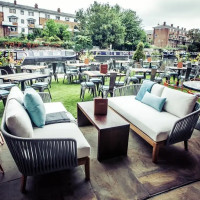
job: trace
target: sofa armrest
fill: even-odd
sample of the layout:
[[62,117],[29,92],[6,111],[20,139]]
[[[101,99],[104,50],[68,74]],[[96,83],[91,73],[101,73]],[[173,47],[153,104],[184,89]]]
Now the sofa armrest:
[[14,159],[19,170],[23,175],[28,176],[43,174],[65,169],[76,167],[78,165],[77,154],[77,143],[74,139],[66,138],[68,139],[62,138],[57,139],[53,138],[38,139],[28,138],[21,138],[6,134],[3,130],[3,134],[9,149]]
[[48,103],[51,102],[51,97],[49,93],[45,92],[38,92],[38,93],[41,97],[44,103]]
[[167,145],[170,145],[179,142],[183,141],[187,141],[191,136],[192,134],[199,117],[200,113],[200,104],[198,103],[196,103],[195,107],[193,112],[182,118],[177,121],[174,125],[171,131],[167,140]]
[[136,96],[141,86],[141,84],[135,84],[131,85],[128,85],[120,87],[114,89],[113,94],[114,97],[121,96],[127,96],[134,95]]

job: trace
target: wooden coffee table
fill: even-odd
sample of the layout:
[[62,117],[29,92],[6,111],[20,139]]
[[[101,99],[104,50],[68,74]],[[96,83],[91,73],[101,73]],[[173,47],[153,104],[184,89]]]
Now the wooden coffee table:
[[128,144],[129,130],[129,123],[126,121],[120,116],[118,114],[108,107],[108,110],[107,115],[94,115],[94,103],[95,102],[92,101],[88,102],[82,102],[77,104],[78,127],[93,124],[96,128],[98,131],[98,148],[97,159],[100,161],[110,158],[112,158],[116,156],[127,155]]

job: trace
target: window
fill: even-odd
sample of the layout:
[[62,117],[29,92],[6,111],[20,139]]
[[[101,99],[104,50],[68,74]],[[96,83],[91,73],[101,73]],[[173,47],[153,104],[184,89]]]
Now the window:
[[25,28],[23,28],[22,27],[21,32],[25,32]]
[[60,20],[60,16],[56,16],[56,20]]
[[24,10],[21,10],[20,13],[22,15],[24,15]]
[[11,13],[16,13],[16,9],[10,8],[9,11]]
[[65,21],[69,21],[69,17],[65,17]]
[[35,24],[35,20],[33,19],[29,19],[28,22],[28,24]]
[[50,19],[50,15],[49,14],[45,14],[45,18]]
[[34,16],[34,12],[30,11],[28,13],[29,16]]
[[9,22],[17,22],[17,18],[9,18]]
[[10,27],[10,31],[12,32],[16,32],[17,31],[17,27]]
[[21,19],[21,23],[24,24],[24,19]]

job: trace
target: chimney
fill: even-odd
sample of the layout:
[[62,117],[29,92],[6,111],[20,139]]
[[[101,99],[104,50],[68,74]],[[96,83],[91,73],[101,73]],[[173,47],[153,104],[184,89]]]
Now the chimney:
[[173,27],[173,24],[171,24],[171,27]]
[[17,2],[18,1],[14,0],[14,5],[18,4],[17,3]]
[[35,3],[35,8],[39,9],[38,8],[38,4],[36,3]]
[[177,26],[177,29],[179,29],[179,26]]
[[164,22],[163,25],[166,26],[166,22]]
[[60,14],[61,11],[59,7],[57,10],[57,12],[59,12]]

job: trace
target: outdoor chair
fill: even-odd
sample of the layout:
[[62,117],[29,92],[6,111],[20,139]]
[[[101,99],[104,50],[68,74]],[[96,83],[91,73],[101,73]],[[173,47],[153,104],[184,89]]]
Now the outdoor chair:
[[44,74],[49,74],[49,75],[48,77],[43,79],[44,80],[39,79],[38,82],[32,84],[31,87],[35,89],[35,90],[39,90],[39,92],[43,92],[44,90],[48,90],[48,92],[51,98],[51,95],[49,87],[50,89],[51,87],[52,75],[49,68],[45,69],[43,71]]
[[58,63],[52,63],[53,76],[54,76],[55,81],[59,82],[58,81],[58,74],[57,76],[58,72],[57,73],[58,68],[57,70],[58,66],[57,68]]
[[181,84],[180,84],[182,88],[183,86],[183,82],[186,81],[190,80],[190,75],[192,68],[191,63],[187,63],[187,68],[185,74],[181,75],[178,77],[180,80]]
[[117,74],[116,72],[114,73],[110,73],[110,78],[109,85],[102,85],[99,89],[99,94],[100,96],[100,93],[103,98],[107,98],[107,97],[109,93],[111,97],[113,96],[113,92],[115,84]]
[[120,87],[125,85],[129,82],[128,81],[130,74],[130,69],[129,67],[126,71],[126,76],[124,77],[124,81],[121,81],[121,77],[122,77],[120,74],[118,81],[115,81],[115,85],[116,87]]
[[89,89],[87,90],[91,91],[91,94],[94,96],[92,97],[96,97],[96,90],[95,83],[91,82],[86,82],[88,81],[85,82],[81,82],[81,86],[80,97],[83,102],[85,94],[86,89]]
[[78,80],[79,75],[79,71],[76,67],[70,66],[70,68],[67,64],[68,64],[68,61],[67,63],[66,65],[65,63],[64,70],[64,75],[63,84],[66,78],[68,81],[68,83],[72,83],[75,76],[76,83]]

